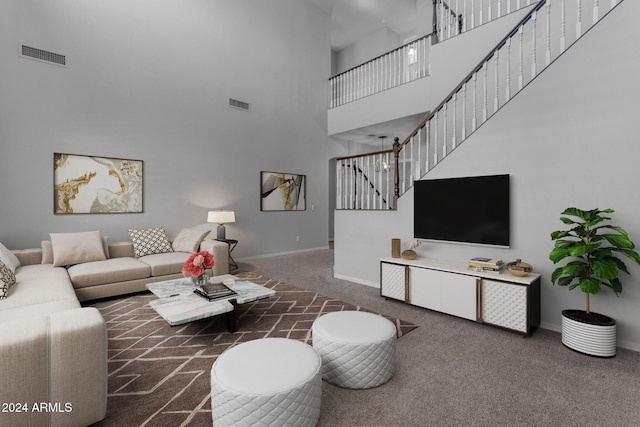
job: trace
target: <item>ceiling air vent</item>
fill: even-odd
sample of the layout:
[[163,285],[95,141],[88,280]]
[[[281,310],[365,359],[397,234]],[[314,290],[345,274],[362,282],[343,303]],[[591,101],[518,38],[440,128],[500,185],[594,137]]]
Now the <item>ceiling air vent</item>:
[[66,66],[66,56],[22,44],[19,45],[20,49],[19,54],[23,57],[61,66]]
[[246,111],[250,111],[250,104],[246,102],[230,98],[229,99],[229,107],[240,109]]

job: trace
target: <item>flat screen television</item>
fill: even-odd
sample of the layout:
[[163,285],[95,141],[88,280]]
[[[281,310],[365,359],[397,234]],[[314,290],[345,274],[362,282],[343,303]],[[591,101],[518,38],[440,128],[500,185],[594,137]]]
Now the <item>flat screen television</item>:
[[510,190],[509,175],[480,176],[414,181],[414,237],[420,239],[501,246],[510,246],[510,204],[509,200]]

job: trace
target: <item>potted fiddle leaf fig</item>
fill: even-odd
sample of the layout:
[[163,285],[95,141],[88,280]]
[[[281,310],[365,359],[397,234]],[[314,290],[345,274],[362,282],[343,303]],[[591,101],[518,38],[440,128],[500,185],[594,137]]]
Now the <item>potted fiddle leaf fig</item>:
[[635,246],[624,229],[609,223],[611,219],[608,215],[615,211],[611,209],[595,209],[586,211],[571,207],[562,212],[561,221],[571,229],[551,232],[551,239],[555,241],[555,245],[548,258],[555,264],[566,260],[566,265],[557,268],[553,271],[551,280],[554,285],[565,286],[570,290],[578,288],[585,294],[585,310],[562,310],[562,343],[569,348],[590,355],[604,357],[614,357],[616,349],[616,321],[608,316],[592,312],[590,306],[590,296],[597,294],[605,287],[609,288],[618,296],[622,291],[622,284],[619,277],[620,272],[630,274],[625,264],[619,257],[625,257],[640,265],[640,255],[634,250]]

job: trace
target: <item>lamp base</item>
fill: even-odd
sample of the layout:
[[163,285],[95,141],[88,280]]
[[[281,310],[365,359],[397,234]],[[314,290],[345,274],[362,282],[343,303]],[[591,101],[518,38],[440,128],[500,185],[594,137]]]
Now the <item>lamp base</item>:
[[225,226],[221,224],[217,226],[217,239],[223,239],[227,238],[225,236],[226,233]]

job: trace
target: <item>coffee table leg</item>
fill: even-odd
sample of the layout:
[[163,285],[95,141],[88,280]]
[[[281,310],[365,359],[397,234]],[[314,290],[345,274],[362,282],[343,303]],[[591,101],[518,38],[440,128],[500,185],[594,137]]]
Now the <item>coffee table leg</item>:
[[233,310],[225,314],[226,317],[227,327],[230,333],[234,333],[236,330],[236,323],[235,310],[237,306],[237,303],[235,299],[232,299],[228,301],[233,305]]

